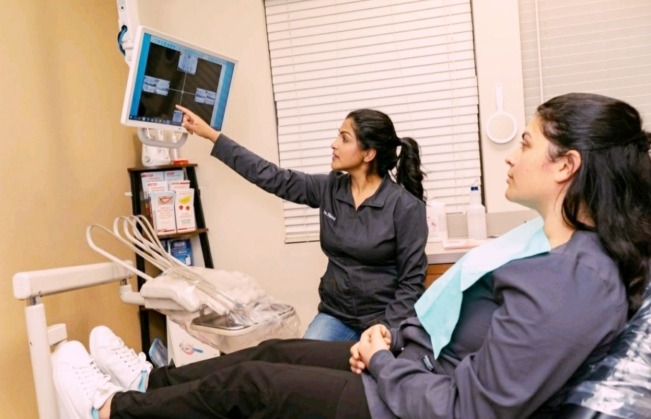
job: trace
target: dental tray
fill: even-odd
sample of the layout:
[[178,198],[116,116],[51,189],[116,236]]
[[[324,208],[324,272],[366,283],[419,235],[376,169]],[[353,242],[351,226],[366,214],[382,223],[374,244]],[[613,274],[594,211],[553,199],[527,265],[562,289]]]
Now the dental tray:
[[[189,267],[170,255],[162,245],[153,227],[145,217],[141,216],[117,217],[112,230],[99,225],[92,225],[87,228],[87,240],[91,248],[145,280],[138,293],[132,292],[128,284],[123,295],[138,304],[159,311],[192,336],[222,352],[232,352],[256,345],[267,339],[286,339],[299,337],[300,321],[292,306],[279,302],[270,297],[255,279],[243,273],[200,267]],[[96,230],[103,232],[119,241],[157,268],[161,273],[155,277],[133,267],[95,244],[92,233]]]
[[[262,320],[256,323],[248,324],[240,320],[231,312],[224,314],[213,313],[200,315],[191,321],[188,332],[192,335],[225,353],[229,353],[256,345],[265,340],[273,337],[278,339],[297,338],[300,322],[293,307],[289,305],[277,303],[257,308],[262,312]],[[255,314],[250,317],[256,318]]]
[[256,311],[263,310],[278,317],[270,319],[268,315],[260,323],[248,324],[244,321],[240,320],[231,312],[224,314],[213,313],[207,314],[203,314],[191,321],[191,328],[199,330],[210,331],[208,332],[232,336],[247,333],[258,327],[272,323],[289,319],[296,314],[293,307],[289,305],[277,303],[273,303],[266,307],[261,308]]

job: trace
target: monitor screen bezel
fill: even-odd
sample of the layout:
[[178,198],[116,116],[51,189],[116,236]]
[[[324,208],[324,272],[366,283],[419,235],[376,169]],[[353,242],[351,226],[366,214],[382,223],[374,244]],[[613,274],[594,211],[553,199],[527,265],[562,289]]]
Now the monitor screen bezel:
[[[230,79],[226,80],[221,79],[219,83],[221,89],[227,89],[225,93],[225,99],[222,104],[219,97],[216,98],[216,108],[221,114],[216,121],[212,120],[207,122],[214,128],[221,131],[223,124],[227,103],[237,66],[237,61],[231,58],[208,49],[145,26],[138,26],[136,33],[126,89],[124,99],[121,117],[121,123],[128,126],[151,129],[165,130],[183,133],[187,131],[182,126],[152,121],[148,121],[137,119],[130,119],[129,114],[135,100],[138,101],[140,99],[133,96],[137,93],[138,83],[139,68],[143,67],[142,74],[146,65],[146,57],[140,55],[143,47],[143,41],[147,35],[158,38],[166,42],[170,42],[191,50],[222,60],[226,63],[231,66]],[[225,77],[223,73],[220,77]],[[213,109],[213,119],[215,110]]]

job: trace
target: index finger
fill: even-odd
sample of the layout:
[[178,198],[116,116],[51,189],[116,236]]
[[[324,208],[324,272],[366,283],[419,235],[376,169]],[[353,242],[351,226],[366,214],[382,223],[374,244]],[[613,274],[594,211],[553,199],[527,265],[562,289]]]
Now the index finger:
[[193,114],[189,109],[185,108],[185,107],[178,104],[176,104],[175,107],[183,112],[183,113],[191,115]]

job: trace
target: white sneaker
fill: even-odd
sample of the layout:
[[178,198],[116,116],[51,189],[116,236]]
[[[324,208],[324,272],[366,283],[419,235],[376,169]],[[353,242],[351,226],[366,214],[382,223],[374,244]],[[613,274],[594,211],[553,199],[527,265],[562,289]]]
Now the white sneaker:
[[70,419],[89,419],[95,416],[93,412],[101,408],[113,394],[123,390],[110,382],[110,377],[100,371],[82,344],[76,341],[68,341],[59,346],[52,356],[53,376],[54,384],[58,394],[61,407]]
[[121,387],[126,390],[134,390],[144,392],[147,386],[149,374],[153,367],[150,363],[146,361],[146,357],[144,353],[136,354],[134,350],[125,346],[123,341],[117,336],[107,326],[97,326],[91,332],[89,342],[90,352],[100,370],[111,377],[113,383]]

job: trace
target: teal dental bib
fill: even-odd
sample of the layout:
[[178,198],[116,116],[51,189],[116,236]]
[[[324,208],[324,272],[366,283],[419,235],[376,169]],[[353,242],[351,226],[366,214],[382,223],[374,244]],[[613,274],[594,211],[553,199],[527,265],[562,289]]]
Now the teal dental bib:
[[439,278],[433,283],[415,304],[415,308],[418,318],[430,336],[435,358],[439,356],[441,349],[449,343],[453,331],[458,321],[462,300],[462,293],[484,275],[511,261],[551,251],[549,242],[543,231],[543,222],[541,218],[536,218],[475,249],[470,250]]

